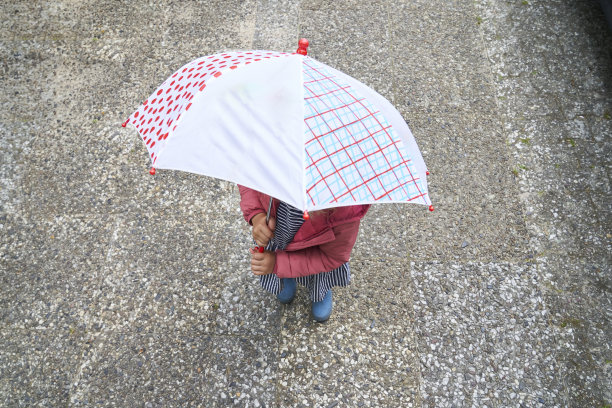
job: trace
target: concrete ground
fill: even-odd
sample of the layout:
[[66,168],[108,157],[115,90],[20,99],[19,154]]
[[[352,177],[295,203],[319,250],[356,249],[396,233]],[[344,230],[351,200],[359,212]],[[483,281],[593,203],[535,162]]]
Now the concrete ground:
[[[0,6],[0,101],[0,406],[56,406],[435,407],[608,407],[612,404],[611,299],[611,232],[612,39],[597,1],[534,0],[294,1],[237,0],[186,2],[63,0],[59,1],[4,1]],[[224,50],[257,48],[294,51],[299,37],[310,39],[309,55],[364,81],[394,103],[410,125],[430,170],[430,193],[437,210],[431,214],[422,206],[375,206],[365,219],[352,259],[353,285],[335,292],[335,312],[327,324],[314,324],[303,290],[291,306],[282,306],[260,288],[248,268],[249,231],[240,215],[237,188],[226,182],[165,170],[151,178],[145,150],[134,130],[119,125],[172,71],[196,57]]]

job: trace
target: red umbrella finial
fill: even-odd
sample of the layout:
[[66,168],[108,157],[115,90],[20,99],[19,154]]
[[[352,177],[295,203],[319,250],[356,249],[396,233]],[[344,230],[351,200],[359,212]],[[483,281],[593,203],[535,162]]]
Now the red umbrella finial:
[[298,48],[296,52],[301,55],[307,56],[307,48],[309,45],[309,41],[305,38],[301,38],[298,42]]

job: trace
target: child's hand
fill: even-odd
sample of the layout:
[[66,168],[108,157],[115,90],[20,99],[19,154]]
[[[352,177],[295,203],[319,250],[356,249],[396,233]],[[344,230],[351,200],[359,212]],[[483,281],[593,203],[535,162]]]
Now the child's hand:
[[275,224],[275,218],[271,216],[267,225],[266,222],[266,213],[259,213],[252,218],[251,221],[253,228],[252,232],[255,243],[261,247],[265,247],[268,243],[274,236]]
[[264,251],[266,252],[261,253],[251,248],[251,268],[254,275],[265,275],[273,273],[275,265],[276,255],[274,252]]

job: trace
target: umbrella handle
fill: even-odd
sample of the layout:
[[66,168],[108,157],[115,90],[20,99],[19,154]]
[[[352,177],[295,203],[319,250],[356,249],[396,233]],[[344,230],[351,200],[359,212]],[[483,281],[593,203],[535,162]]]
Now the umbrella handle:
[[270,197],[268,208],[266,216],[266,225],[268,225],[273,204],[273,199],[274,198]]
[[[270,215],[272,208],[273,203],[273,199],[274,198],[270,197],[269,205],[268,206],[268,210],[266,216],[266,225],[269,223]],[[265,251],[265,247],[263,246],[256,246],[254,249],[254,251],[261,253],[262,253]]]

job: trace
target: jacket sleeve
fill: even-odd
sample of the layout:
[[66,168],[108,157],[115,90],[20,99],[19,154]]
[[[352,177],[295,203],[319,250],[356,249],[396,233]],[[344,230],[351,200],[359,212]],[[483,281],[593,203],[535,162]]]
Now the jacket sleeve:
[[263,208],[259,199],[257,198],[260,193],[255,190],[245,187],[241,185],[238,185],[239,191],[241,196],[240,207],[243,213],[244,219],[250,224],[253,217],[259,213],[265,213],[267,209]]
[[339,225],[333,228],[335,239],[332,241],[324,244],[295,251],[277,251],[274,273],[280,278],[293,278],[311,275],[330,271],[339,267],[349,261],[351,252],[358,235],[360,220]]

